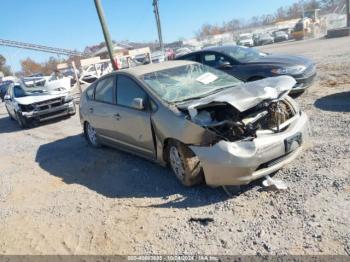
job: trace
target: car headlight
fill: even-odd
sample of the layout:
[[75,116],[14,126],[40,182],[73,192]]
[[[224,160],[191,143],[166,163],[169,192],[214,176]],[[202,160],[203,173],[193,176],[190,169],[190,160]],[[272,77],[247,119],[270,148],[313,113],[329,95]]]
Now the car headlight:
[[69,95],[67,95],[66,97],[65,95],[64,102],[65,103],[69,103],[69,102],[73,101],[73,97]]
[[306,68],[305,66],[299,65],[297,66],[293,66],[281,68],[272,69],[271,72],[275,74],[284,75],[294,75],[301,74]]

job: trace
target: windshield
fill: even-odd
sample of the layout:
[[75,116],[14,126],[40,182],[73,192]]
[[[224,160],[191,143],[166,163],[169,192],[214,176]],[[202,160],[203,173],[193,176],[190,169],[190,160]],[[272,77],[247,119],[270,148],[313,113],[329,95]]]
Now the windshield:
[[222,48],[218,51],[222,52],[227,55],[230,56],[239,62],[243,63],[257,60],[262,57],[266,56],[267,54],[260,52],[257,50],[253,48],[249,48],[240,46],[229,46],[231,47],[226,47]]
[[266,38],[270,38],[270,35],[268,34],[264,34],[260,35],[260,38],[265,39]]
[[34,96],[46,94],[49,93],[45,90],[37,89],[28,91],[28,90],[23,89],[21,86],[14,86],[13,89],[13,93],[15,98],[18,98],[28,96]]
[[189,64],[189,65],[177,67],[155,72],[149,73],[143,76],[144,80],[159,97],[164,100],[171,103],[177,103],[189,100],[200,98],[219,91],[226,88],[234,86],[242,82],[241,81],[225,73],[201,64]]
[[252,37],[249,35],[243,35],[245,36],[240,36],[240,40],[250,40]]

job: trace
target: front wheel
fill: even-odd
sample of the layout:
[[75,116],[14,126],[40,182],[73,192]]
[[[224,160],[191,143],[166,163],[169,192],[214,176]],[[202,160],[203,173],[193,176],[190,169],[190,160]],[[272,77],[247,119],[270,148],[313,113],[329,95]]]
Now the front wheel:
[[239,195],[241,192],[241,187],[239,186],[222,186],[222,187],[225,192],[229,197],[233,197]]
[[186,186],[193,186],[202,183],[204,180],[203,172],[198,158],[188,147],[181,143],[176,141],[172,141],[168,146],[168,160],[171,168],[174,173],[181,183]]
[[93,128],[89,122],[86,122],[84,125],[84,134],[86,139],[89,143],[91,145],[94,147],[100,147],[101,145],[99,141],[98,140],[97,134],[95,129]]
[[10,113],[7,107],[5,106],[6,109],[9,116],[10,120],[15,120],[11,114]]
[[16,112],[15,115],[16,113],[16,118],[17,122],[21,128],[27,128],[28,126],[28,119],[21,115],[20,113]]

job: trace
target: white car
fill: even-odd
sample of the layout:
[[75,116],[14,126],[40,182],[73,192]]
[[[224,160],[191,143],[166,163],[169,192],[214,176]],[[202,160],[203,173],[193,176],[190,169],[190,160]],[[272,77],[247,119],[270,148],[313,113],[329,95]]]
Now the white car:
[[238,42],[238,44],[244,46],[253,47],[254,45],[253,37],[252,34],[248,33],[244,33],[246,34],[240,34]]
[[26,128],[33,122],[40,122],[63,116],[70,116],[75,114],[76,110],[73,98],[66,93],[56,92],[50,92],[43,90],[38,90],[38,89],[29,91],[20,85],[16,84],[8,88],[7,92],[4,98],[6,108],[10,118],[17,121],[22,128]]

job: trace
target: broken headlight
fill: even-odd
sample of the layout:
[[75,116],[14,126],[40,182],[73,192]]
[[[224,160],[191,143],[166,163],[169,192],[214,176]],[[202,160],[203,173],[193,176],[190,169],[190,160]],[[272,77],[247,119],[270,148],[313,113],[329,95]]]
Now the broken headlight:
[[63,103],[64,101],[64,103],[68,103],[72,101],[73,101],[73,97],[69,95],[65,96]]
[[297,66],[293,66],[281,68],[276,68],[271,70],[271,71],[273,74],[282,75],[295,75],[303,73],[306,68],[305,66],[299,65]]
[[35,108],[34,106],[30,104],[28,105],[23,105],[19,104],[19,106],[22,112],[29,112],[34,110]]

